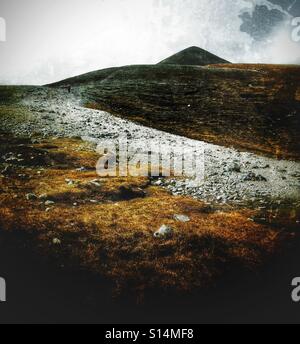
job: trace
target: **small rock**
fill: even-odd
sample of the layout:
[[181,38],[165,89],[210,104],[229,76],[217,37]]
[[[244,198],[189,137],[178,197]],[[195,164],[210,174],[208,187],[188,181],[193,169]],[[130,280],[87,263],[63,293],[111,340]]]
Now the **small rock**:
[[141,197],[141,198],[145,197],[146,194],[144,190],[143,189],[129,186],[123,186],[123,185],[119,187],[119,191],[120,197],[121,199],[128,200]]
[[174,232],[172,228],[171,227],[166,225],[162,225],[159,230],[154,233],[154,237],[157,238],[166,238],[171,237]]
[[251,172],[247,173],[249,174],[244,175],[242,180],[245,181],[267,181],[267,179],[261,175],[257,175],[251,171]]
[[97,187],[100,187],[102,185],[100,184],[98,179],[95,179],[89,182],[92,186],[93,185]]
[[82,172],[86,171],[86,168],[84,167],[79,167],[81,168],[77,168],[76,171],[81,172]]
[[47,206],[53,205],[56,203],[53,201],[48,200],[46,201],[45,202],[46,207]]
[[296,172],[297,173],[292,173],[291,175],[292,177],[300,179],[300,173]]
[[234,163],[230,165],[229,165],[226,170],[229,172],[241,172],[241,168],[239,164],[238,163]]
[[175,220],[182,222],[189,222],[190,220],[190,218],[188,216],[180,214],[175,214],[174,217]]
[[44,194],[39,195],[39,197],[37,197],[41,200],[47,200],[48,196],[48,195],[44,193]]
[[30,193],[26,195],[26,199],[29,200],[36,200],[38,198],[35,194],[31,193]]
[[61,244],[61,240],[57,238],[54,238],[52,241],[53,244],[56,245],[60,245]]
[[6,175],[12,172],[12,170],[13,170],[11,165],[6,165],[5,168],[0,172],[4,175]]

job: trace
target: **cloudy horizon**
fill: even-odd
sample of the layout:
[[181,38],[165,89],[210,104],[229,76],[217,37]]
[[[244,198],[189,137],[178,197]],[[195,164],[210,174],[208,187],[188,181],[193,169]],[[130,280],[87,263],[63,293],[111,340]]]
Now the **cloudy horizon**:
[[[299,44],[292,41],[288,26],[294,1],[284,0],[229,0],[221,2],[217,0],[143,0],[0,0],[0,17],[6,21],[6,42],[0,42],[0,83],[15,84],[45,84],[90,71],[109,67],[133,64],[149,64],[156,63],[173,54],[190,46],[198,46],[233,62],[286,63],[300,63],[300,51]],[[270,17],[270,27],[263,27],[264,31],[257,31],[254,25],[260,28],[260,14],[255,12],[256,6],[264,7]]]

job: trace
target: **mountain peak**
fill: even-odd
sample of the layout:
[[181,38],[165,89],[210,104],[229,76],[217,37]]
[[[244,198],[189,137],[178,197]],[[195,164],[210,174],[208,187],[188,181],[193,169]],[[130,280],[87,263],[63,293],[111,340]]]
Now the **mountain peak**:
[[229,62],[207,51],[196,46],[192,46],[190,47],[185,49],[179,52],[160,62],[159,64],[168,64],[189,65],[198,65],[203,66],[211,64],[229,63]]

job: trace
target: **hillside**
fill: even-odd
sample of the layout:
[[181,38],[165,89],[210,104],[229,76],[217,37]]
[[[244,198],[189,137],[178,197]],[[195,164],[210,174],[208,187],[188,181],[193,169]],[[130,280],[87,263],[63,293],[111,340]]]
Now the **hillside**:
[[[117,301],[123,305],[127,297],[133,306],[151,305],[152,313],[143,312],[152,319],[158,320],[158,306],[168,310],[167,303],[181,310],[180,314],[173,312],[175,321],[190,319],[192,308],[206,320],[208,311],[203,306],[203,294],[212,315],[219,314],[220,305],[218,300],[226,299],[231,310],[238,294],[232,295],[232,288],[239,289],[244,300],[245,287],[253,291],[255,287],[249,281],[268,281],[267,287],[274,284],[286,291],[286,279],[297,274],[299,255],[299,162],[281,161],[181,138],[134,124],[102,111],[93,110],[80,106],[75,95],[62,88],[30,87],[0,87],[0,178],[1,182],[0,205],[0,234],[1,262],[11,262],[0,265],[2,273],[11,277],[10,284],[20,285],[20,276],[30,292],[25,313],[20,312],[18,302],[24,295],[22,288],[10,291],[10,299],[15,300],[15,313],[23,322],[33,318],[44,322],[52,309],[56,323],[58,314],[62,322],[74,317],[106,320],[121,316]],[[164,142],[167,147],[179,148],[182,143],[189,149],[205,147],[207,154],[205,164],[205,179],[197,181],[186,178],[100,177],[95,170],[100,152],[95,150],[96,145],[118,137],[118,135],[128,135],[130,146],[136,149],[142,139],[148,149],[150,142]],[[147,80],[155,71],[145,67],[126,68],[119,77],[141,73]],[[158,238],[155,233],[163,224],[172,227],[172,236]],[[255,294],[249,303],[260,313],[260,302]],[[87,86],[73,89],[89,93]],[[132,316],[141,320],[139,308]],[[159,313],[160,319],[170,319],[169,315]],[[172,77],[162,74],[158,67],[159,78]],[[128,308],[122,315],[128,321]],[[13,251],[16,261],[9,261]],[[281,268],[274,274],[274,266]],[[32,316],[28,316],[28,309],[32,309]],[[183,311],[183,302],[189,304]],[[183,75],[189,75],[184,67]],[[175,81],[177,73],[171,73]],[[117,76],[109,76],[111,82]]]
[[300,66],[270,65],[232,64],[200,48],[191,47],[176,54],[156,65],[136,65],[104,69],[64,80],[47,86],[56,87],[72,86],[72,92],[88,107],[107,111],[119,116],[157,129],[194,139],[262,154],[279,158],[300,159],[300,147],[298,136],[300,105]]
[[203,141],[255,152],[280,158],[299,159],[300,155],[300,147],[298,137],[300,102],[299,86],[300,82],[300,67],[296,66],[248,65],[227,65],[202,67],[196,66],[162,65],[140,65],[120,68],[101,82],[90,87],[82,87],[81,91],[86,105],[93,108],[105,110],[142,124],[172,133]]
[[117,67],[109,68],[96,71],[94,71],[77,76],[68,78],[51,84],[46,86],[56,87],[59,86],[65,86],[69,85],[74,86],[84,85],[90,83],[98,83],[102,81],[108,76],[114,72],[118,69]]
[[[158,63],[161,64],[166,64],[189,65],[203,65],[223,63],[229,63],[229,62],[214,55],[200,48],[196,47],[190,47]],[[53,83],[46,86],[64,86],[68,85],[75,86],[83,85],[89,83],[95,83],[100,82],[115,72],[119,70],[119,67],[111,67],[113,68],[108,68],[83,74]]]

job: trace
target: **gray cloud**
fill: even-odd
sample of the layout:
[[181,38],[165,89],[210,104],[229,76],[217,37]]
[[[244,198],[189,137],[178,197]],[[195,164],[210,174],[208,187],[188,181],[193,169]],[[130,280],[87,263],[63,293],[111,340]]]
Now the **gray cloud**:
[[[270,28],[268,41],[259,42],[248,32],[243,32],[239,29],[243,23],[241,16],[245,12],[252,16],[256,5],[278,6],[270,1],[255,0],[95,0],[0,0],[0,17],[5,18],[7,25],[7,43],[0,42],[0,83],[43,84],[96,69],[127,64],[155,63],[173,53],[192,45],[197,45],[233,62],[259,62],[286,63],[300,61],[299,45],[293,45],[284,28],[280,28],[280,32]],[[284,44],[286,51],[278,53],[278,44]]]

